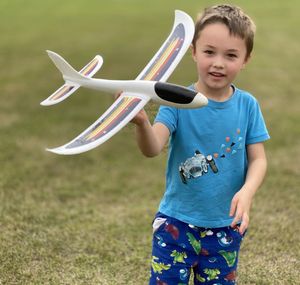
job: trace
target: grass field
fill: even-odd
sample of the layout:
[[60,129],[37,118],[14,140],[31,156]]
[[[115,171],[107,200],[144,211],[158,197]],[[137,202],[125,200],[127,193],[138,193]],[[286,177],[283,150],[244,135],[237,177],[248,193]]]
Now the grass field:
[[[78,69],[85,65],[96,53],[104,56],[104,65],[97,77],[117,79],[134,79],[170,32],[174,9],[182,9],[194,17],[205,6],[225,1],[204,1],[154,0],[66,1],[0,0],[0,130],[1,134],[0,147],[0,284],[83,284],[120,285],[147,284],[150,262],[151,240],[151,223],[164,189],[164,172],[166,153],[152,159],[145,159],[136,148],[133,126],[128,126],[108,142],[93,151],[77,156],[58,156],[44,151],[46,146],[54,147],[67,142],[95,120],[114,101],[109,95],[83,89],[62,104],[53,107],[43,108],[38,104],[63,83],[60,75],[46,55],[45,50],[50,49],[61,54]],[[254,56],[251,63],[236,82],[238,86],[251,92],[259,99],[272,138],[266,145],[269,163],[268,175],[253,204],[250,228],[241,253],[239,274],[240,284],[271,285],[300,284],[299,174],[300,148],[299,116],[300,24],[299,18],[300,2],[295,0],[253,1],[226,1],[242,6],[255,20],[258,26]],[[180,84],[187,85],[196,80],[196,70],[188,52],[169,81]],[[156,107],[147,110],[153,113]]]

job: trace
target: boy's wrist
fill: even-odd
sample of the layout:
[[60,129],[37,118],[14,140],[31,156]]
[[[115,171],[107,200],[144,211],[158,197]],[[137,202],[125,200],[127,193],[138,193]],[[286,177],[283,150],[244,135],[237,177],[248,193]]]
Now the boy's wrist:
[[243,192],[248,195],[250,199],[254,199],[253,198],[256,192],[256,190],[246,185],[244,185],[241,189],[242,193]]
[[146,127],[151,126],[150,121],[147,119],[142,119],[135,122],[135,123],[138,128],[148,128]]

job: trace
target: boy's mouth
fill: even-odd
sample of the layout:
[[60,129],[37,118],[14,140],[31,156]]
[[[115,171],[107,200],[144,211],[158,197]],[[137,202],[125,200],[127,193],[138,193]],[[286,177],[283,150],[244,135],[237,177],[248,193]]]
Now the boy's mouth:
[[210,75],[214,77],[221,78],[221,77],[225,77],[225,74],[218,72],[209,72],[209,76]]

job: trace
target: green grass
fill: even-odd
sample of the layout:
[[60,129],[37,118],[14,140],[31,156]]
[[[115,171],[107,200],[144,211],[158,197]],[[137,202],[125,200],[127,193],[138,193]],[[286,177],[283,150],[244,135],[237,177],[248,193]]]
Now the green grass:
[[[216,1],[185,1],[173,0],[157,1],[118,0],[102,1],[68,1],[1,0],[0,5],[0,99],[1,165],[0,182],[0,284],[147,284],[151,249],[151,223],[164,189],[164,172],[166,153],[153,159],[146,159],[137,150],[132,126],[128,126],[107,143],[92,151],[78,156],[64,157],[44,152],[44,147],[61,145],[71,139],[97,118],[112,102],[111,96],[83,89],[62,104],[47,108],[39,106],[40,102],[63,83],[60,75],[45,54],[46,49],[54,50],[61,54],[77,68],[81,67],[96,54],[103,55],[105,63],[97,77],[120,79],[133,79],[152,56],[168,34],[173,21],[173,11],[180,8],[195,18],[199,10]],[[260,101],[272,138],[266,145],[269,162],[269,169],[266,181],[257,195],[253,205],[250,228],[241,253],[239,274],[240,284],[272,285],[283,284],[299,284],[300,233],[299,228],[299,182],[300,168],[299,97],[300,81],[299,16],[300,2],[295,0],[285,1],[230,1],[243,7],[256,21],[258,28],[253,60],[235,84],[252,92]],[[195,80],[197,74],[189,52],[169,81],[185,85]],[[154,112],[156,107],[151,106],[150,111]]]

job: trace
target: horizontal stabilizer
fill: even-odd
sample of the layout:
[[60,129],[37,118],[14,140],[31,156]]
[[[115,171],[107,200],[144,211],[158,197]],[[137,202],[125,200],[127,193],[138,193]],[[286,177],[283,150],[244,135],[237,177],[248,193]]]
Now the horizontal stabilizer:
[[74,78],[82,80],[86,77],[90,78],[90,77],[94,76],[96,72],[100,69],[103,63],[103,58],[99,55],[98,55],[78,72],[63,59],[62,57],[55,53],[47,50],[49,56],[57,67],[63,74],[64,78],[67,82],[52,94],[45,100],[40,103],[40,104],[45,106],[52,105],[56,104],[64,100],[77,90],[81,86],[78,84],[69,82],[68,78],[71,76]]

